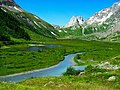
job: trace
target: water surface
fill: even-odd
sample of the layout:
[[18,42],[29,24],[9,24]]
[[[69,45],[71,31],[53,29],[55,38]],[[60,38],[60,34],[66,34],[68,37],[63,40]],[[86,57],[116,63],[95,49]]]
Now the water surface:
[[44,45],[40,44],[30,44],[30,47],[25,50],[26,51],[43,51],[47,49],[48,48],[61,48],[63,46],[56,44],[42,44]]
[[[1,77],[0,76],[0,81],[14,82],[18,82],[32,77],[39,77],[54,76],[59,76],[63,74],[66,70],[68,67],[76,65],[75,64],[75,62],[73,60],[74,56],[78,54],[79,53],[73,54],[72,54],[65,56],[64,60],[57,65],[53,66],[49,68],[37,70],[32,72],[29,72],[20,74],[16,75],[18,74],[9,76]],[[80,67],[75,67],[76,69],[83,70],[85,69],[85,66],[78,66]]]

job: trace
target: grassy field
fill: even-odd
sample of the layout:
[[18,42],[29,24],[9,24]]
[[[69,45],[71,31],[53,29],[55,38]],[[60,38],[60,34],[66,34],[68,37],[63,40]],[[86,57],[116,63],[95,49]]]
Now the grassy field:
[[35,69],[39,69],[51,66],[56,64],[60,62],[64,58],[62,54],[61,55],[62,51],[61,53],[62,50],[46,50],[48,51],[38,52],[4,52],[4,53],[2,52],[0,65],[1,63],[0,67],[1,65],[0,71],[0,75],[4,75],[16,73],[20,72],[33,70]]
[[[115,56],[116,57],[120,55],[120,51],[119,44],[115,43],[107,43],[101,42],[103,43],[94,43],[92,47],[92,44],[88,44],[90,45],[86,48],[90,48],[84,53],[82,54],[78,54],[77,57],[76,55],[74,59],[78,66],[79,65],[86,65],[97,64],[103,62],[107,62],[108,61],[112,63],[114,61],[112,60]],[[119,63],[119,60],[118,61]]]
[[[120,44],[118,43],[101,42],[95,41],[91,41],[73,40],[54,40],[54,42],[50,41],[49,43],[54,44],[58,44],[62,46],[63,47],[57,48],[47,48],[46,50],[42,51],[32,51],[28,52],[24,50],[30,47],[27,45],[31,42],[26,42],[18,44],[13,45],[3,46],[0,50],[0,74],[1,76],[6,75],[27,71],[44,68],[57,64],[64,59],[64,56],[71,53],[82,52],[84,53],[79,55],[75,56],[75,61],[78,63],[75,65],[87,65],[89,66],[86,70],[85,70],[83,75],[72,75],[57,77],[46,77],[29,79],[18,83],[12,83],[0,82],[0,90],[48,90],[52,90],[50,89],[57,90],[119,90],[120,88],[120,69],[114,70],[106,70],[93,67],[92,67],[88,65],[96,65],[100,64],[104,62],[108,62],[112,65],[115,65],[120,66]],[[110,77],[115,75],[116,79],[112,81],[108,81],[109,77]],[[85,62],[83,63],[80,62]]]
[[[72,53],[81,52],[85,52],[84,54],[80,55],[80,59],[90,63],[91,64],[95,62],[95,63],[99,63],[103,61],[111,61],[112,63],[112,58],[117,56],[120,55],[120,44],[116,43],[112,43],[98,42],[93,41],[91,42],[87,41],[71,40],[60,40],[58,41],[52,42],[61,45],[63,46],[60,48],[50,48],[44,51],[29,51],[31,52],[24,51],[29,47],[28,44],[18,44],[9,46],[5,46],[0,49],[0,74],[1,76],[4,75],[12,74],[20,72],[28,71],[38,69],[49,67],[53,65],[57,64],[62,60],[64,59],[64,55],[66,55]],[[93,62],[88,61],[90,60],[93,60]],[[80,65],[82,64],[81,62]]]

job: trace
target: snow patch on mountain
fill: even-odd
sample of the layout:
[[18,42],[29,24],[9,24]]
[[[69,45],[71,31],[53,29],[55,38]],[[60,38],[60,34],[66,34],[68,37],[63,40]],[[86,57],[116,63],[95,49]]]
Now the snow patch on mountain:
[[53,34],[54,36],[58,36],[53,32],[50,33]]
[[[101,24],[109,18],[112,17],[110,16],[114,14],[111,12],[106,16],[104,16],[100,19],[99,17],[95,17],[93,16],[89,19],[88,24],[90,24],[90,25],[94,23],[100,22],[100,24]],[[100,15],[99,13],[98,15]]]
[[120,2],[118,2],[114,4],[109,8],[106,8],[104,9],[99,12],[98,12],[91,17],[84,22],[87,23],[89,25],[96,23],[97,23],[101,24],[109,18],[119,9],[120,9]]
[[4,8],[0,8],[5,12],[7,12]]
[[33,16],[37,19],[40,19],[36,16]]
[[22,12],[22,10],[20,9],[15,6],[14,5],[14,9],[20,12]]
[[62,32],[62,30],[59,30],[59,32]]
[[36,24],[39,28],[40,27],[38,23],[35,21],[33,21],[35,25]]
[[67,31],[63,31],[66,33],[67,33]]
[[118,3],[118,6],[120,6],[120,3]]

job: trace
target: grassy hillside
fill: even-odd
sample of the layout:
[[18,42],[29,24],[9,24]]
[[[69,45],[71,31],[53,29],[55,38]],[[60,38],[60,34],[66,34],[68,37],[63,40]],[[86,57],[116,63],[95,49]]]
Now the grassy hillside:
[[[40,18],[30,13],[24,11],[22,12],[15,11],[14,9],[10,11],[10,10],[4,7],[0,6],[0,41],[11,41],[12,38],[12,41],[14,37],[14,41],[16,39],[21,39],[17,41],[21,41],[22,39],[27,40],[31,40],[31,36],[30,35],[34,36],[36,36],[33,38],[37,37],[39,37],[35,39],[49,40],[49,38],[54,38],[58,35],[56,30],[55,30],[53,26],[48,23],[44,21]],[[29,31],[31,33],[29,36],[29,33],[28,35]],[[31,34],[33,33],[33,35]]]
[[53,26],[48,23],[44,21],[40,18],[30,13],[26,12],[15,12],[14,14],[15,18],[19,20],[19,23],[20,21],[23,25],[23,26],[32,31],[38,34],[49,37],[56,37],[50,32],[52,32],[56,33],[54,27],[51,27]]
[[10,37],[18,38],[22,38],[26,40],[30,40],[30,38],[28,34],[29,33],[26,33],[24,29],[20,28],[20,24],[21,25],[19,21],[14,18],[14,17],[7,13],[5,13],[1,8],[0,11],[0,41],[9,41],[10,39]]
[[55,27],[53,27],[49,24],[38,17],[30,13],[24,12],[11,11],[9,10],[4,7],[0,6],[0,47],[5,45],[9,45],[12,44],[12,45],[17,43],[21,43],[25,42],[30,43],[34,41],[35,43],[35,41],[42,42],[53,41],[57,35],[57,33],[54,28]]
[[70,28],[56,28],[57,32],[58,30],[58,36],[59,34],[58,38],[73,38],[77,36],[81,36],[82,34],[82,27],[77,28],[79,27],[77,27],[74,31],[72,28],[73,27],[68,27]]
[[45,36],[35,33],[35,32],[23,27],[20,28],[22,28],[26,31],[31,38],[31,41],[46,42],[54,41],[56,39],[54,38]]

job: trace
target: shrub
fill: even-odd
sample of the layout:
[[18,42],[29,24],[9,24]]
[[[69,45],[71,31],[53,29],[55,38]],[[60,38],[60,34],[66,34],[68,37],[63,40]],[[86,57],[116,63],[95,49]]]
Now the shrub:
[[72,67],[68,67],[66,71],[63,75],[78,75],[80,72],[80,70],[76,70]]
[[85,72],[90,73],[102,72],[102,73],[107,71],[108,70],[97,68],[99,67],[95,66],[97,67],[90,65],[85,68]]

